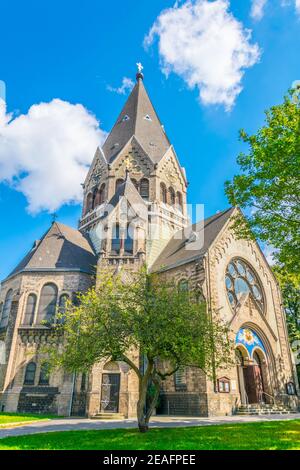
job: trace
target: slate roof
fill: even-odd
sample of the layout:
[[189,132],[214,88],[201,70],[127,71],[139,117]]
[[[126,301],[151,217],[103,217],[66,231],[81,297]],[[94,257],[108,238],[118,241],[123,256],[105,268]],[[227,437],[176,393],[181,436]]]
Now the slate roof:
[[[127,100],[114,126],[103,145],[102,150],[108,163],[112,162],[127,143],[134,136],[151,159],[153,163],[158,163],[171,145],[147,93],[141,78],[139,78]],[[146,118],[149,116],[150,120]]]
[[[203,233],[203,227],[202,223],[196,223],[189,227],[190,230],[181,230],[175,233],[172,239],[168,243],[150,269],[154,272],[167,270],[182,264],[185,264],[195,259],[200,258],[205,254],[236,208],[230,208],[204,220],[204,234]],[[197,247],[187,241],[193,239],[193,232],[199,235],[204,235],[203,247]]]
[[60,271],[66,270],[71,271],[80,271],[90,274],[94,274],[94,267],[96,266],[97,260],[89,240],[77,230],[66,225],[57,222],[53,222],[50,228],[44,235],[41,240],[37,241],[32,248],[13,271],[9,274],[8,278],[20,272],[33,271],[50,271],[56,269]]

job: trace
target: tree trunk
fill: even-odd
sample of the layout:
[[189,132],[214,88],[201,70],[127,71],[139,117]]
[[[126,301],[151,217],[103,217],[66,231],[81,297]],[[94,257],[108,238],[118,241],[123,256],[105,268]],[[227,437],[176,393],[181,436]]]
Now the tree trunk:
[[147,432],[148,430],[148,426],[146,425],[145,416],[145,410],[147,391],[148,386],[148,382],[149,381],[145,380],[145,376],[140,380],[139,389],[139,397],[137,405],[137,413],[138,425],[140,432]]
[[155,393],[152,400],[148,410],[146,414],[145,420],[147,427],[149,423],[149,421],[153,413],[155,407],[157,403],[160,391],[160,383],[156,381],[152,381],[155,385]]

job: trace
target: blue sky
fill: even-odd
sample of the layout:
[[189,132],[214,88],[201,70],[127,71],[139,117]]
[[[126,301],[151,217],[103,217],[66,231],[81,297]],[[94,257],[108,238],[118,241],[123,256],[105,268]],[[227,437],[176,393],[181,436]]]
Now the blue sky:
[[[71,125],[68,117],[73,108],[66,106],[62,114],[57,118],[62,102],[82,105],[101,122],[97,136],[101,139],[112,126],[127,96],[107,89],[120,87],[124,77],[134,80],[137,60],[143,62],[146,87],[182,164],[186,169],[189,182],[189,203],[205,203],[205,217],[227,207],[223,181],[232,177],[238,170],[234,160],[243,146],[238,140],[238,130],[242,127],[253,133],[263,122],[265,109],[279,102],[294,80],[299,79],[299,49],[300,15],[296,8],[296,0],[285,2],[278,0],[255,2],[264,4],[263,14],[254,16],[252,0],[213,1],[195,0],[193,4],[218,3],[217,8],[225,8],[227,17],[223,15],[225,37],[239,23],[245,41],[243,77],[234,84],[243,88],[236,93],[228,110],[228,88],[223,102],[215,91],[214,74],[220,74],[217,86],[226,86],[226,74],[230,75],[229,65],[224,63],[225,71],[222,79],[222,50],[219,58],[209,53],[207,42],[201,57],[196,41],[190,47],[196,47],[195,58],[179,57],[187,52],[178,47],[176,59],[171,59],[173,50],[162,51],[166,35],[173,34],[169,23],[164,31],[162,20],[169,21],[175,9],[182,13],[188,2],[161,1],[157,0],[136,2],[132,0],[105,2],[95,0],[64,2],[53,0],[49,2],[5,0],[1,3],[0,56],[0,79],[6,83],[6,113],[14,113],[11,120],[27,114],[30,106],[50,102],[57,97],[60,101],[51,112],[57,128],[62,132]],[[9,138],[13,140],[14,150],[9,154],[0,129],[0,200],[1,220],[0,243],[0,278],[4,278],[30,247],[45,231],[51,222],[51,207],[40,209],[36,201],[28,203],[31,189],[22,190],[19,180],[29,175],[24,159],[28,158],[25,150],[20,170],[20,154],[25,147],[18,142],[21,127],[10,128]],[[62,188],[57,188],[53,172],[59,178],[63,172],[68,172],[64,155],[73,156],[70,142],[60,150],[54,141],[51,152],[56,151],[55,159],[45,159],[47,138],[52,141],[48,126],[43,131],[45,145],[40,145],[35,132],[24,126],[29,135],[26,141],[35,146],[35,176],[38,172],[39,161],[43,166],[43,178],[49,164],[49,177],[45,183],[45,194],[54,200]],[[95,122],[88,122],[89,130],[85,128],[86,116],[81,108],[74,113],[74,127],[80,121],[80,129],[73,146],[80,146],[79,138],[83,136],[90,141],[86,146],[90,156],[81,157],[84,165],[93,157]],[[57,204],[58,220],[76,227],[81,210],[79,203]],[[153,27],[151,44],[145,49],[144,40]],[[189,60],[195,60],[195,64],[188,62],[183,70],[180,65]],[[206,34],[214,34],[213,15],[211,28]],[[43,186],[39,187],[40,198],[44,195]],[[7,168],[16,158],[10,173]],[[247,29],[252,30],[252,37],[248,37]],[[94,131],[93,138],[88,139],[89,133]],[[203,91],[209,89],[209,99]],[[167,16],[161,16],[167,7]]]

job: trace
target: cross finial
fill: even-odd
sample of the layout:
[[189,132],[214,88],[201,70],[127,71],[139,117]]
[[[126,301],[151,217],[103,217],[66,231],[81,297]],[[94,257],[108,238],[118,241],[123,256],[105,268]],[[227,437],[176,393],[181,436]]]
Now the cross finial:
[[142,66],[141,62],[137,62],[139,63],[136,63],[138,71],[136,75],[136,78],[137,80],[142,79],[143,81],[144,76],[142,72],[143,68],[143,64]]
[[141,73],[143,69],[143,67],[141,63],[139,62],[137,63],[136,63],[138,70],[139,73]]

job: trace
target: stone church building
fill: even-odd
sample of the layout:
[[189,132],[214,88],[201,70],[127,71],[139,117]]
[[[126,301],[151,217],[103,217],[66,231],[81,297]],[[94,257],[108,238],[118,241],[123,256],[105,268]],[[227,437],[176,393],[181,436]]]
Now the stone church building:
[[[83,186],[84,193],[82,214],[77,230],[55,221],[41,239],[34,242],[30,251],[1,284],[0,307],[0,409],[7,411],[54,413],[59,415],[92,416],[101,413],[115,413],[127,417],[135,417],[138,386],[136,375],[123,363],[110,362],[96,364],[88,374],[72,374],[62,371],[48,373],[48,364],[41,348],[47,342],[57,347],[57,340],[51,326],[56,320],[57,311],[63,312],[67,298],[76,300],[76,293],[84,291],[96,283],[104,267],[127,273],[146,263],[149,270],[163,276],[172,276],[182,289],[197,289],[206,300],[209,315],[217,315],[229,322],[235,347],[235,365],[225,370],[218,370],[215,381],[210,380],[199,370],[191,367],[180,370],[165,382],[160,396],[158,413],[197,416],[234,414],[242,405],[264,406],[282,403],[291,409],[296,409],[298,388],[293,359],[289,346],[284,312],[278,284],[261,250],[255,242],[237,239],[231,228],[233,219],[238,209],[230,208],[190,227],[187,211],[187,180],[185,172],[149,98],[143,82],[143,75],[139,71],[134,87],[102,148],[98,148]],[[142,362],[137,353],[134,359],[137,364]]]

